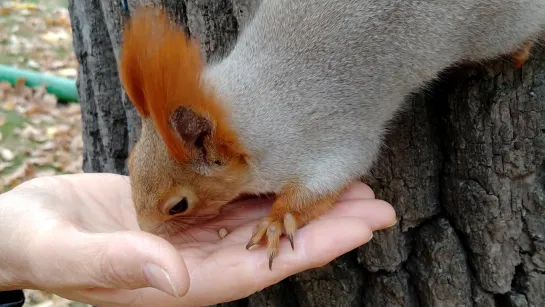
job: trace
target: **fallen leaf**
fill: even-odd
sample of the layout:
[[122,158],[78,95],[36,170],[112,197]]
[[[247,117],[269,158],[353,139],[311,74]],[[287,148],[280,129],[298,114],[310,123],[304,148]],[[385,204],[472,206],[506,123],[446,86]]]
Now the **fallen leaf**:
[[41,36],[42,40],[43,40],[50,43],[54,43],[58,41],[59,39],[59,38],[55,33],[49,32]]
[[38,86],[35,86],[34,89],[34,93],[33,98],[38,99],[39,99],[44,96],[47,92],[47,86],[46,84],[42,84]]
[[12,89],[13,88],[11,84],[12,83],[10,83],[6,81],[2,81],[1,83],[0,81],[0,91],[7,91]]
[[14,109],[15,107],[16,106],[14,101],[7,101],[3,103],[2,104],[2,108],[7,111],[10,111]]
[[32,104],[34,105],[29,105],[22,113],[22,114],[27,115],[39,114],[41,110],[40,106],[37,104]]
[[70,145],[70,147],[71,151],[76,152],[80,152],[83,148],[83,140],[81,136],[79,136],[75,138],[74,137]]
[[22,162],[24,163],[20,166],[13,172],[7,175],[2,176],[0,179],[2,183],[2,186],[7,186],[11,188],[15,187],[16,186],[22,182],[26,180],[26,178],[30,176],[34,173],[34,169],[30,167],[28,163]]
[[47,138],[42,131],[30,124],[26,124],[22,130],[17,130],[15,133],[22,138],[37,142],[42,142],[46,140]]
[[38,8],[36,4],[34,3],[22,2],[12,1],[11,1],[6,4],[7,9],[8,8],[9,8],[13,10],[35,10]]
[[58,69],[62,68],[66,66],[66,63],[64,61],[56,60],[52,62],[50,67],[54,69]]
[[35,69],[39,69],[40,68],[40,64],[37,62],[33,60],[29,60],[27,63],[27,65],[31,68]]
[[43,108],[48,108],[50,109],[56,107],[58,100],[56,96],[52,94],[46,93],[45,95],[44,93],[42,100],[42,104]]
[[55,126],[51,126],[53,127],[48,127],[46,130],[46,134],[49,139],[50,137],[50,139],[54,137],[54,136],[57,132],[58,128]]
[[55,143],[51,141],[48,141],[44,143],[39,147],[40,151],[49,151],[55,149],[56,147]]
[[63,69],[57,70],[57,74],[63,77],[75,77],[77,74],[77,70],[73,68],[67,68]]
[[54,156],[51,154],[46,154],[48,155],[43,155],[45,156],[31,158],[27,160],[29,164],[31,164],[37,166],[44,166],[51,165],[54,161]]
[[83,164],[83,159],[82,155],[78,155],[77,159],[69,164],[62,170],[66,173],[70,174],[81,173],[83,172],[82,168]]
[[55,33],[51,32],[48,32],[45,34],[41,36],[41,39],[49,43],[56,43],[60,41],[61,40],[65,40],[69,38],[67,33],[64,31],[59,31]]
[[10,150],[6,148],[2,148],[1,150],[0,148],[0,157],[5,161],[12,161],[15,157],[14,153]]
[[80,104],[72,103],[71,103],[64,109],[65,113],[70,116],[74,116],[77,115],[77,118],[78,122],[81,121],[81,108]]
[[12,164],[10,163],[4,162],[0,162],[0,172],[7,168],[12,167]]
[[65,124],[60,124],[62,125],[58,125],[56,134],[55,135],[56,137],[61,136],[69,136],[70,130],[71,132],[71,128],[70,126]]
[[37,178],[40,177],[47,177],[56,175],[56,173],[55,171],[51,169],[46,169],[48,170],[41,170],[36,172],[34,176]]
[[11,9],[9,8],[4,7],[0,7],[0,16],[7,16],[11,14]]
[[15,85],[14,87],[16,92],[18,93],[22,93],[26,88],[26,79],[24,78],[18,78],[15,83]]

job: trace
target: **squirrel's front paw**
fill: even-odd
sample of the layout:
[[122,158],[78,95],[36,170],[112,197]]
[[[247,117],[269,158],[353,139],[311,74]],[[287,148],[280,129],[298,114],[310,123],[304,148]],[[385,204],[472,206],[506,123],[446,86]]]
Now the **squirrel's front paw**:
[[286,234],[290,241],[292,249],[294,249],[293,239],[298,227],[296,219],[294,215],[288,212],[284,214],[275,214],[262,219],[254,228],[252,236],[246,247],[248,249],[257,244],[260,244],[266,237],[269,262],[269,269],[272,269],[272,263],[278,252],[280,238],[282,234]]
[[254,228],[252,236],[246,247],[248,249],[253,246],[266,241],[269,260],[269,269],[272,269],[272,264],[274,259],[278,253],[280,238],[282,234],[286,234],[291,244],[292,249],[294,249],[294,237],[297,230],[309,222],[319,217],[332,207],[337,200],[344,188],[338,192],[319,196],[311,197],[312,193],[298,187],[289,186],[281,193],[273,204],[272,209],[268,217],[262,219]]

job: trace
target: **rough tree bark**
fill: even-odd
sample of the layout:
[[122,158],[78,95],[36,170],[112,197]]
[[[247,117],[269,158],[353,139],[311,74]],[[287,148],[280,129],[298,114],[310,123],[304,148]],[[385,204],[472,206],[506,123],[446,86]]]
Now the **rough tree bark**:
[[[386,147],[371,174],[364,180],[374,187],[378,197],[391,202],[397,210],[399,223],[389,230],[377,232],[370,243],[341,257],[325,267],[301,273],[240,301],[221,304],[234,306],[545,306],[545,164],[544,128],[545,104],[545,51],[534,48],[532,59],[520,70],[514,70],[508,61],[500,59],[481,65],[473,65],[445,72],[442,78],[426,91],[408,98],[408,107],[393,123]],[[118,0],[70,1],[75,51],[79,62],[78,85],[83,113],[85,154],[84,169],[88,172],[110,172],[127,174],[126,160],[131,147],[138,138],[140,124],[138,116],[121,88],[116,68],[121,34],[121,8]],[[203,50],[209,58],[227,54],[239,31],[259,5],[260,0],[162,0],[177,21],[188,26],[190,34],[199,36]],[[296,301],[288,300],[294,294]]]

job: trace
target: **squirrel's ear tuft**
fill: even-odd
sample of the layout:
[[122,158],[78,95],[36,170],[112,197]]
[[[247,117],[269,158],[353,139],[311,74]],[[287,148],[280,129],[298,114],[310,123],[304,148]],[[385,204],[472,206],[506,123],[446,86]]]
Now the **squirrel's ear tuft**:
[[202,78],[205,63],[202,59],[198,41],[189,37],[183,27],[170,20],[165,8],[145,7],[141,6],[135,10],[125,24],[120,59],[120,75],[121,81],[129,97],[142,117],[151,117],[156,130],[161,136],[172,158],[183,163],[196,163],[204,158],[211,165],[220,165],[229,161],[244,160],[245,152],[229,122],[228,110],[219,102],[212,86],[204,86]]
[[204,95],[200,87],[200,81],[203,65],[200,54],[200,48],[188,36],[183,27],[172,21],[164,8],[139,6],[134,11],[124,25],[122,46],[120,56],[120,79],[130,99],[142,117],[151,117],[157,131],[163,139],[172,157],[179,161],[187,160],[187,152],[171,128],[170,123],[170,118],[175,109],[185,104],[202,104]]
[[142,62],[150,59],[145,50],[146,44],[146,36],[149,40],[151,32],[150,28],[155,10],[140,6],[135,11],[132,17],[125,20],[123,31],[123,41],[120,53],[120,58],[119,73],[121,82],[127,94],[141,116],[146,117],[150,115],[150,112],[147,99],[150,99],[145,94],[145,83],[150,81],[145,79],[145,68]]

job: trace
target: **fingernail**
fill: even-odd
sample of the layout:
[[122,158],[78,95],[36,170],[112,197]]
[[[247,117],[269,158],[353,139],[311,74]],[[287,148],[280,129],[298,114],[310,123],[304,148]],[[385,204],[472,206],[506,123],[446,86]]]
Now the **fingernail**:
[[396,218],[393,223],[386,228],[389,228],[395,226],[398,222]]
[[179,297],[178,291],[176,289],[172,280],[166,271],[154,264],[148,263],[143,266],[143,272],[146,280],[150,287],[152,287],[168,294],[175,297]]

